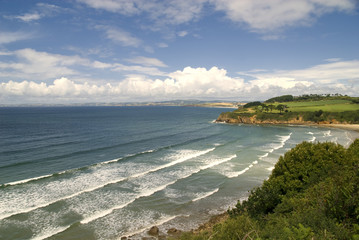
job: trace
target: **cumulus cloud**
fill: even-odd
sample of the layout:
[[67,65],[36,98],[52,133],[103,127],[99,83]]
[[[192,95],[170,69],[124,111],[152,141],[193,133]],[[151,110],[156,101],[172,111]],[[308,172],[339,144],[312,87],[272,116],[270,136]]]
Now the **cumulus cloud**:
[[71,99],[82,98],[101,99],[111,97],[116,100],[125,98],[129,99],[144,98],[151,99],[155,98],[164,99],[173,98],[220,97],[224,95],[236,96],[240,90],[244,87],[244,83],[242,79],[229,77],[224,69],[218,69],[216,66],[208,70],[204,68],[194,68],[188,67],[181,71],[172,72],[168,77],[163,80],[157,79],[151,79],[139,76],[130,77],[118,83],[110,84],[110,83],[99,85],[84,83],[77,83],[67,78],[56,79],[53,83],[49,85],[43,82],[37,83],[33,81],[25,81],[19,82],[9,81],[0,85],[0,96],[4,97],[15,96],[31,97],[58,98],[73,98]]
[[151,101],[156,100],[183,99],[220,99],[243,100],[264,100],[274,96],[286,94],[300,95],[307,93],[340,93],[358,97],[359,87],[359,60],[331,62],[304,69],[280,71],[250,71],[246,74],[251,76],[253,80],[246,81],[242,78],[229,76],[226,70],[215,67],[209,69],[188,67],[168,74],[164,74],[162,79],[135,75],[130,76],[118,82],[104,83],[94,83],[90,84],[86,81],[80,83],[68,78],[58,78],[49,85],[44,82],[26,81],[17,82],[13,81],[4,82],[0,84],[0,98],[4,102],[9,101],[14,97],[20,98],[24,101],[29,98],[47,101],[54,98],[60,102],[65,99],[73,102],[82,101],[135,101],[139,99]]

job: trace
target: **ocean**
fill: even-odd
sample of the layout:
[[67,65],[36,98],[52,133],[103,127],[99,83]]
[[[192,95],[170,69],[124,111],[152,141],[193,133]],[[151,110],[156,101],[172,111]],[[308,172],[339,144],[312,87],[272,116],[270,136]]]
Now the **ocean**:
[[214,123],[218,115],[228,109],[189,107],[56,107],[0,108],[0,239],[120,239],[124,236],[145,236],[148,229],[155,224],[165,234],[169,228],[189,230],[197,227],[213,215],[223,212],[248,196],[248,192],[268,178],[279,157],[302,141],[331,141],[348,146],[359,133],[344,130],[302,126],[280,126],[234,125]]

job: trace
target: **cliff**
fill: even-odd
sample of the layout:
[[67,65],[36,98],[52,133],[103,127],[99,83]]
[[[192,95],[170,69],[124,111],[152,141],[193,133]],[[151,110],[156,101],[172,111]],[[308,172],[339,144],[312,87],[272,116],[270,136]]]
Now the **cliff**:
[[304,121],[303,116],[299,116],[287,118],[283,117],[283,119],[265,118],[267,119],[258,118],[258,115],[255,114],[251,115],[235,115],[226,113],[222,113],[217,119],[216,121],[218,122],[222,122],[236,124],[236,123],[249,124],[296,124],[300,125],[309,124],[336,124],[340,123],[337,120],[333,119],[326,121],[312,122],[314,121]]

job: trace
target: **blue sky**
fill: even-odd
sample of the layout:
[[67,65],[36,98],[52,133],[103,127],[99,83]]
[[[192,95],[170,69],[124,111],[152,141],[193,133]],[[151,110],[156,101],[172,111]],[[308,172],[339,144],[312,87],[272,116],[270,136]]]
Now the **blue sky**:
[[149,0],[55,0],[48,1],[26,0],[0,0],[0,104],[39,103],[127,102],[132,101],[156,101],[180,99],[212,100],[217,99],[241,101],[262,100],[279,95],[288,94],[298,95],[312,93],[338,93],[359,97],[359,3],[355,0],[169,0],[165,1]]

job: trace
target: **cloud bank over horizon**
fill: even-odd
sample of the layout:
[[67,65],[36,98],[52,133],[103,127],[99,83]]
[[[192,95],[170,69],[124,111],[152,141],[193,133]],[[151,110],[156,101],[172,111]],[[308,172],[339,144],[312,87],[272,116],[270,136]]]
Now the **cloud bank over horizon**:
[[122,81],[100,84],[78,81],[65,77],[59,78],[50,83],[29,81],[16,82],[12,81],[0,83],[0,95],[3,103],[16,103],[17,99],[24,99],[28,102],[38,103],[45,98],[47,103],[68,102],[113,102],[142,101],[157,101],[183,99],[191,99],[206,100],[210,99],[238,101],[243,100],[264,100],[271,97],[287,94],[299,95],[313,93],[323,94],[330,93],[337,93],[357,96],[359,91],[359,60],[339,61],[321,64],[306,69],[286,70],[279,70],[271,72],[255,71],[239,74],[249,76],[252,80],[246,80],[240,77],[230,77],[226,70],[213,67],[209,69],[188,67],[168,74],[164,79],[150,78],[143,76],[130,76]]

